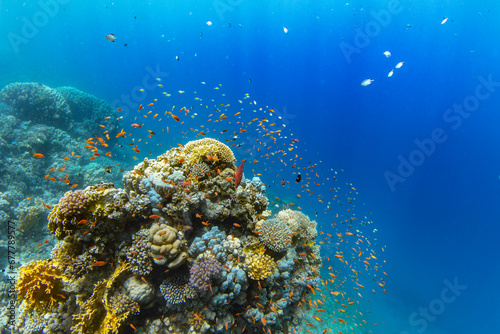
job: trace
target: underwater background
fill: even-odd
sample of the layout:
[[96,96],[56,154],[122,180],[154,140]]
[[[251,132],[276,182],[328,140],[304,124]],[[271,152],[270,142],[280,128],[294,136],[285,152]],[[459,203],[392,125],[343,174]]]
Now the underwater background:
[[[40,83],[52,88],[70,86],[108,103],[116,113],[106,126],[133,134],[138,152],[130,150],[128,137],[113,152],[112,162],[92,166],[92,176],[85,177],[85,164],[78,169],[79,190],[104,180],[122,186],[120,169],[130,170],[147,156],[151,159],[200,136],[201,124],[213,130],[206,135],[231,145],[238,164],[246,158],[245,178],[260,174],[272,209],[292,202],[317,223],[323,263],[322,279],[328,279],[330,262],[344,278],[341,285],[346,297],[361,301],[354,305],[357,325],[341,329],[345,333],[499,333],[498,279],[500,272],[496,242],[499,235],[500,152],[498,145],[500,69],[498,43],[500,4],[493,1],[349,1],[250,1],[246,0],[97,2],[71,0],[26,2],[10,0],[0,2],[0,88],[16,82]],[[6,175],[32,165],[34,150],[14,158],[8,152],[36,135],[33,122],[11,134],[12,122],[2,119],[2,173]],[[349,265],[333,260],[340,248],[349,260],[352,243],[345,248],[329,236],[348,231],[364,237],[377,252],[372,264],[357,266],[354,280]],[[39,198],[43,205],[56,205],[69,186],[52,184],[42,175],[29,181],[38,189],[34,195],[23,189],[23,198],[2,198],[2,224],[19,218],[10,210],[27,197]],[[269,140],[264,132],[240,133],[241,124],[266,117],[285,133],[277,139],[286,154],[251,163],[263,155],[255,139]],[[43,224],[37,236],[22,236],[26,249],[20,264],[50,256],[50,248],[43,253],[36,246],[51,236]],[[326,325],[337,331],[328,316],[339,307],[333,300],[313,326],[297,326],[298,332],[322,333]],[[105,135],[98,127],[90,129],[83,113],[71,127],[84,147],[86,138]],[[218,106],[229,116],[227,124],[214,124],[208,115]],[[137,106],[153,103],[162,116],[145,115]],[[352,229],[334,215],[360,218]],[[186,122],[182,125],[163,112],[171,110]],[[295,171],[288,160],[296,154],[300,158]],[[2,268],[7,266],[6,245],[2,245]],[[0,192],[13,191],[5,178]],[[311,191],[304,193],[303,184],[309,181]],[[106,165],[121,164],[106,173]],[[2,227],[2,238],[7,239],[7,227]],[[1,116],[8,113],[5,99]],[[302,172],[302,181],[297,183],[297,172]],[[367,85],[360,85],[365,79],[374,79]],[[113,33],[114,43],[104,37]],[[334,194],[346,200],[342,205]],[[308,166],[315,171],[306,176]],[[383,288],[376,284],[383,278]]]

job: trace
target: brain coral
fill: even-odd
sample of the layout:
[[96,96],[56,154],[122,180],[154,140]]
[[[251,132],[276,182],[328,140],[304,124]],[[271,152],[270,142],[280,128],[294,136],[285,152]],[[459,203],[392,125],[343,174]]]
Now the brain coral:
[[247,273],[250,278],[254,280],[261,280],[265,279],[269,277],[273,274],[275,267],[275,263],[272,257],[264,254],[249,253],[246,258],[245,263],[248,270]]
[[260,229],[261,232],[260,237],[261,242],[266,246],[266,248],[276,252],[281,252],[285,250],[290,246],[291,242],[291,232],[287,225],[283,222],[279,220],[271,219],[265,221],[262,225]]
[[222,266],[215,258],[207,256],[203,258],[198,261],[191,267],[190,272],[190,284],[199,290],[204,291],[208,290],[212,282],[212,279],[220,274]]
[[18,83],[7,84],[0,93],[0,101],[12,107],[16,114],[27,120],[33,121],[34,124],[44,124],[58,127],[64,129],[69,128],[71,124],[69,121],[71,114],[70,108],[63,96],[53,89],[39,83]]
[[207,155],[216,157],[220,160],[224,162],[234,162],[235,158],[233,153],[229,147],[221,142],[211,138],[204,138],[202,139],[188,142],[185,146],[184,151],[186,158],[186,162],[188,165],[192,165],[196,163],[201,162],[203,158]]
[[17,295],[20,302],[25,300],[27,309],[34,309],[40,312],[44,312],[56,306],[62,299],[57,295],[61,295],[62,279],[62,271],[48,260],[43,261],[33,261],[25,265],[20,267],[19,276],[16,286]]

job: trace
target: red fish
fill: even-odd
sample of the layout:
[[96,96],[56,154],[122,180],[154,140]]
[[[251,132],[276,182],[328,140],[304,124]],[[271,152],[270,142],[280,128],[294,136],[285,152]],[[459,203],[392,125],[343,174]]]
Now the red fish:
[[237,172],[235,174],[235,178],[234,183],[236,188],[238,187],[241,181],[243,173],[244,163],[243,161],[239,166],[238,165]]

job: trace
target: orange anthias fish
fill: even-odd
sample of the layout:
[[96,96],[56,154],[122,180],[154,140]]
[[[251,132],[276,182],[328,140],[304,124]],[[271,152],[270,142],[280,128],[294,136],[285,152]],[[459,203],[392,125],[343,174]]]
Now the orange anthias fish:
[[107,263],[104,261],[98,261],[92,264],[93,267],[98,266],[103,266]]
[[44,155],[40,153],[35,153],[34,152],[33,157],[40,158],[44,158]]

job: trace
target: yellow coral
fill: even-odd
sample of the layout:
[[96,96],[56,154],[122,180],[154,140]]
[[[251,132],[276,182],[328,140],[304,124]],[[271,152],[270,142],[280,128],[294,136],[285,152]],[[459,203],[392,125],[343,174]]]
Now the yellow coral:
[[31,310],[34,309],[39,312],[44,312],[49,310],[57,305],[61,299],[60,297],[62,284],[62,271],[56,266],[48,260],[43,261],[33,261],[25,265],[20,267],[19,276],[16,286],[16,290],[19,302],[25,300],[27,309]]
[[77,302],[80,306],[80,312],[73,315],[73,321],[77,323],[70,329],[74,333],[90,333],[99,328],[105,317],[106,311],[102,302],[102,298],[104,294],[106,287],[106,281],[104,280],[99,282],[94,286],[94,290],[92,295],[87,301],[83,302]]
[[246,258],[245,263],[248,269],[248,275],[251,279],[258,280],[262,280],[267,278],[271,276],[275,269],[275,263],[272,257],[268,255],[262,254],[249,253]]
[[229,147],[221,142],[211,138],[204,138],[202,139],[188,142],[185,146],[184,151],[186,158],[186,163],[190,166],[196,163],[201,162],[206,155],[215,156],[220,160],[226,162],[234,162],[235,158],[233,153]]
[[116,310],[115,305],[109,301],[109,294],[113,284],[120,275],[130,267],[127,263],[123,263],[118,266],[113,274],[109,279],[98,282],[95,286],[92,296],[86,302],[79,301],[80,313],[73,315],[73,319],[76,323],[72,328],[72,332],[77,333],[95,333],[99,334],[110,333],[117,333],[120,326],[128,317],[132,313],[137,310],[132,308],[125,311],[120,311]]
[[200,331],[205,324],[207,324],[206,320],[206,316],[199,310],[194,310],[189,316],[188,321],[191,327],[196,331]]

